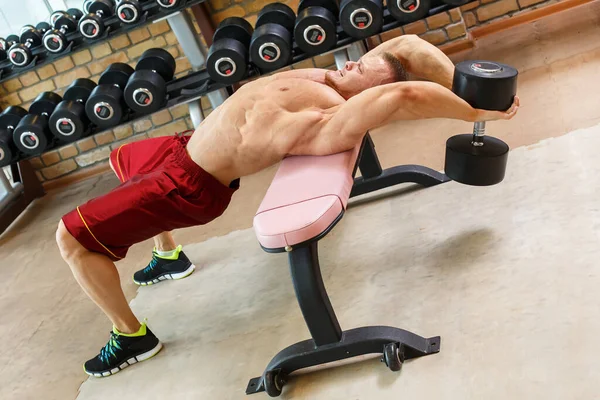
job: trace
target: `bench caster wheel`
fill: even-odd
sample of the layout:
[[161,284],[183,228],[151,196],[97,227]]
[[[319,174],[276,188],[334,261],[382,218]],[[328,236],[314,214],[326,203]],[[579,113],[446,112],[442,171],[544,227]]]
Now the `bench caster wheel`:
[[283,374],[279,371],[266,371],[264,379],[264,385],[266,393],[271,397],[277,397],[281,395],[283,386],[285,382],[283,378]]
[[395,372],[400,370],[402,366],[404,359],[403,349],[399,347],[397,343],[391,343],[384,346],[383,359],[382,359],[391,371]]

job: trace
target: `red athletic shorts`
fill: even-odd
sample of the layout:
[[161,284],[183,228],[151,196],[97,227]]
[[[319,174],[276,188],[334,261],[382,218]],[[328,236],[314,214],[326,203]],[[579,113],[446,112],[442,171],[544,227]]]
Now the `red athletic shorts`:
[[65,215],[62,219],[68,231],[88,250],[105,254],[115,261],[124,258],[130,246],[150,238],[162,232],[208,223],[221,215],[227,207],[233,194],[239,186],[239,180],[234,181],[228,188],[190,159],[185,147],[190,137],[177,135],[168,137],[153,138],[121,146],[110,154],[110,160],[121,182],[119,186],[107,194],[91,200]]

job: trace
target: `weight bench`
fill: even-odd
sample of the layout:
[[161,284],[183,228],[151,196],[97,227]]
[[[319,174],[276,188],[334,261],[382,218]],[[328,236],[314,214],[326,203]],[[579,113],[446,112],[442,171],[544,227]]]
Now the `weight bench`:
[[[342,331],[328,297],[321,275],[317,248],[319,240],[326,236],[341,219],[346,209],[349,198],[401,183],[412,182],[427,187],[450,181],[445,175],[423,166],[408,165],[382,170],[371,139],[368,133],[360,146],[349,151],[329,156],[295,156],[284,159],[254,218],[254,229],[262,248],[270,253],[288,252],[293,285],[301,309],[312,338],[295,344],[281,351],[271,360],[262,376],[250,380],[246,390],[246,395],[265,391],[273,398],[280,394],[287,375],[296,370],[365,354],[382,353],[384,360],[390,369],[397,371],[404,360],[440,352],[440,337],[425,338],[401,329],[383,326],[371,326]],[[359,167],[363,177],[353,178]]]

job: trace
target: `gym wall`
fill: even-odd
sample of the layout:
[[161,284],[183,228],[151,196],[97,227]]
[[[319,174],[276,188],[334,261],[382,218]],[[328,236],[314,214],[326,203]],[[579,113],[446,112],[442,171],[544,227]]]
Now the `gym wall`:
[[[171,52],[177,61],[177,77],[190,71],[190,66],[167,22],[163,21],[111,39],[106,42],[70,55],[59,60],[0,84],[0,106],[19,105],[28,109],[30,103],[41,92],[51,90],[60,94],[75,78],[88,77],[95,81],[106,67],[115,62],[125,62],[134,66],[141,54],[148,48],[161,47]],[[180,105],[153,115],[48,152],[30,160],[45,188],[58,186],[98,172],[108,170],[108,158],[111,151],[123,144],[151,137],[167,135],[193,128],[189,119],[187,105]],[[560,2],[559,0],[477,0],[462,6],[375,36],[368,40],[374,45],[403,34],[416,34],[447,52],[466,48],[471,41],[469,31],[477,27],[512,17],[529,10]],[[234,16],[245,17],[253,26],[261,8],[274,0],[208,0],[215,25],[227,17]],[[333,54],[328,54],[305,60],[288,68],[335,68]],[[202,98],[202,105],[207,116],[211,110],[207,98]],[[296,10],[299,0],[283,1]]]

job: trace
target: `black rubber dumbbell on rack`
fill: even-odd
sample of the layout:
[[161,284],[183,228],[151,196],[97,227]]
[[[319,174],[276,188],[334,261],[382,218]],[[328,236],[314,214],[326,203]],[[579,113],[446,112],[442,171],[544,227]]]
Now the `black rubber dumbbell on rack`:
[[301,0],[298,9],[298,14],[295,25],[294,32],[294,38],[299,48],[306,53],[311,55],[325,52],[333,48],[337,42],[336,25],[339,8],[336,0]]
[[8,51],[9,48],[14,44],[19,42],[19,36],[13,34],[6,37],[6,39],[1,37],[0,38],[0,50]]
[[117,5],[117,14],[119,19],[124,23],[129,24],[133,24],[138,22],[141,18],[143,14],[142,8],[144,4],[152,0],[120,0]]
[[106,25],[104,20],[110,17],[114,14],[114,2],[111,0],[94,0],[88,4],[89,13],[79,20],[79,31],[86,39],[96,39],[102,36],[106,30]]
[[19,37],[15,35],[9,35],[6,39],[2,38],[0,38],[0,63],[8,58],[8,54],[7,53],[9,48],[14,44],[19,42]]
[[59,12],[52,14],[57,16],[54,20],[54,29],[50,30],[44,34],[43,39],[44,46],[50,53],[59,53],[65,50],[68,46],[70,42],[67,37],[67,33],[74,32],[77,30],[79,20],[80,20],[84,13],[77,9],[70,9],[65,12]]
[[10,106],[0,114],[0,167],[5,166],[17,161],[19,154],[18,150],[13,141],[13,132],[21,119],[27,115],[27,111],[21,107],[15,106]]
[[227,84],[233,84],[243,79],[246,74],[249,57],[249,47],[253,31],[251,24],[243,18],[237,17],[230,17],[222,21],[217,28],[213,36],[213,43],[209,50],[206,63],[208,72],[211,78],[216,81]]
[[141,114],[145,114],[152,113],[158,110],[163,106],[167,96],[167,83],[172,80],[176,69],[176,62],[172,55],[166,50],[156,48],[145,51],[138,62],[135,71],[128,81],[124,94],[126,103],[132,111]]
[[106,128],[118,125],[123,119],[126,114],[127,106],[124,100],[124,91],[129,79],[134,72],[133,68],[127,64],[121,63],[116,63],[110,65],[102,74],[98,82],[98,86],[93,90],[87,101],[85,106],[86,114],[92,123],[102,128]]
[[380,32],[383,25],[383,4],[382,0],[341,0],[339,19],[342,29],[350,36],[357,39],[364,39]]
[[405,24],[419,20],[427,16],[431,7],[431,0],[388,0],[387,7],[390,13],[396,20],[402,24]]
[[161,7],[168,10],[176,7],[183,3],[183,0],[156,0],[157,4]]
[[90,122],[85,110],[85,105],[92,92],[96,88],[96,83],[86,78],[79,78],[74,81],[66,90],[63,96],[63,101],[60,102],[50,117],[49,124],[50,130],[55,137],[62,142],[72,142],[80,139],[85,136]]
[[57,106],[62,100],[61,96],[53,92],[44,92],[39,95],[30,106],[28,114],[22,118],[13,133],[13,141],[17,148],[23,153],[27,155],[38,155],[43,153],[54,141],[49,128],[49,118]]
[[30,64],[33,59],[33,49],[41,45],[43,36],[49,26],[47,23],[43,22],[34,27],[30,25],[26,26],[22,31],[19,42],[12,45],[9,49],[7,54],[12,64],[18,67],[22,67]]
[[262,70],[268,71],[281,68],[289,64],[292,60],[292,50],[293,46],[292,33],[296,17],[293,10],[287,5],[280,3],[272,3],[265,6],[259,13],[252,36],[250,46],[250,60],[258,67]]
[[[497,184],[504,179],[507,162],[509,147],[506,143],[496,138],[485,135],[485,122],[475,122],[472,134],[457,135],[449,138],[446,144],[445,172],[448,177],[460,183],[477,186],[484,186]],[[452,91],[476,109],[504,111],[509,109],[513,103],[516,92],[518,71],[514,68],[503,64],[487,61],[462,61],[455,66]]]

